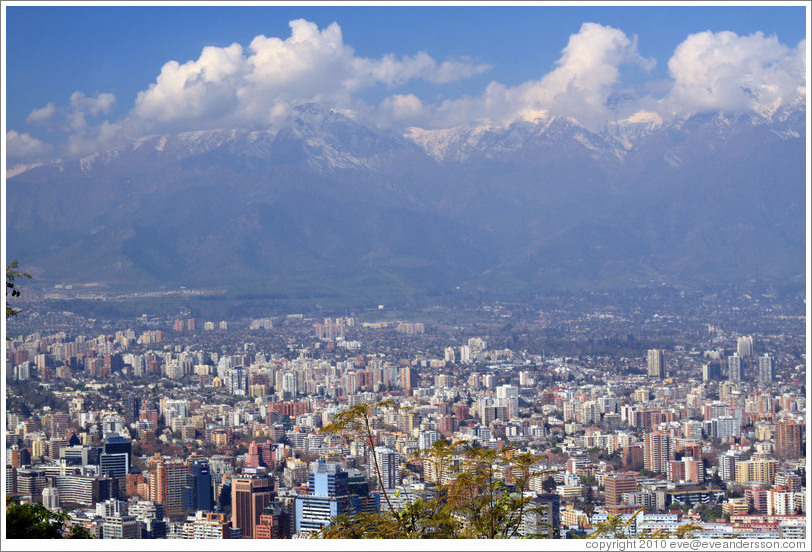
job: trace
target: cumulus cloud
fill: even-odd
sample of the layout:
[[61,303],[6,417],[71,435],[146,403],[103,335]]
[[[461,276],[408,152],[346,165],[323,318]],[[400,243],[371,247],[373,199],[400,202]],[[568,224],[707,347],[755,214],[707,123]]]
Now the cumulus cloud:
[[425,112],[425,107],[419,98],[413,94],[400,95],[396,94],[384,99],[380,104],[379,108],[386,117],[398,121],[407,121],[412,122],[421,117]]
[[48,103],[45,107],[37,109],[32,110],[26,118],[26,122],[30,123],[33,122],[44,122],[48,120],[53,116],[56,111],[56,107],[54,103]]
[[[741,37],[731,32],[694,34],[684,39],[668,62],[669,78],[632,86],[623,80],[627,68],[650,73],[656,62],[639,53],[637,39],[613,27],[586,22],[570,37],[552,71],[514,87],[491,81],[484,90],[434,103],[400,88],[417,79],[440,85],[481,74],[491,67],[464,59],[437,61],[424,51],[409,55],[386,54],[378,58],[360,57],[345,41],[337,22],[323,28],[300,18],[289,23],[291,33],[287,38],[255,36],[247,46],[205,47],[196,60],[165,62],[154,82],[138,94],[134,106],[122,119],[105,120],[116,108],[116,96],[103,92],[88,96],[77,90],[64,108],[50,104],[30,112],[26,122],[54,126],[70,135],[66,152],[79,154],[150,133],[197,130],[222,127],[269,127],[285,121],[296,105],[314,101],[362,121],[380,126],[446,128],[472,122],[506,123],[518,118],[531,119],[550,114],[573,117],[595,131],[606,127],[608,122],[657,125],[678,114],[717,110],[752,110],[767,114],[792,101],[805,85],[805,40],[792,49],[761,33]],[[46,145],[29,135],[14,133],[10,140],[17,152],[41,151]],[[378,87],[389,95],[376,105],[364,103],[363,91]]]
[[291,34],[286,40],[261,35],[254,38],[245,50],[237,43],[225,48],[206,47],[198,59],[181,64],[174,61],[165,64],[155,83],[138,95],[132,116],[157,124],[195,120],[205,125],[228,124],[270,124],[286,113],[290,104],[313,101],[325,103],[337,109],[350,109],[355,101],[352,94],[371,86],[397,87],[417,78],[435,83],[446,83],[483,72],[489,67],[460,61],[446,61],[439,63],[424,52],[411,56],[400,57],[390,54],[378,59],[358,57],[350,46],[344,43],[340,26],[334,23],[321,30],[314,23],[299,19],[290,22]]
[[511,87],[495,82],[490,83],[480,96],[468,96],[444,102],[434,109],[433,118],[439,126],[459,124],[472,120],[504,121],[521,117],[534,117],[543,112],[574,117],[585,123],[598,125],[605,121],[610,112],[609,100],[615,92],[620,80],[620,68],[624,65],[632,65],[649,72],[655,65],[655,61],[641,56],[638,51],[636,37],[629,38],[620,30],[595,23],[584,23],[578,33],[572,35],[552,71],[539,79]]
[[751,110],[770,113],[782,105],[792,101],[805,84],[804,72],[806,45],[804,40],[793,50],[781,44],[775,36],[765,37],[760,31],[745,37],[731,32],[714,33],[707,31],[691,35],[677,47],[668,64],[669,71],[674,81],[673,87],[666,101],[671,110],[676,112],[718,110]]
[[95,117],[104,114],[109,114],[115,106],[116,102],[115,95],[108,93],[99,93],[94,96],[87,96],[80,91],[75,91],[70,98],[70,109],[67,114],[68,126],[74,131],[80,131],[87,127],[87,123],[86,119],[88,115]]
[[6,153],[9,158],[27,158],[40,156],[50,152],[50,146],[26,133],[21,133],[14,130],[10,130],[6,132]]

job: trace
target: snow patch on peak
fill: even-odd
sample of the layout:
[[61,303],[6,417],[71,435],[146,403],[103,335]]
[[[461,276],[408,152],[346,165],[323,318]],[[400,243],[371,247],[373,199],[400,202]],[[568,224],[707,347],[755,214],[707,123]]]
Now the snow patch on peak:
[[6,170],[6,178],[9,179],[15,176],[42,165],[44,164],[41,161],[36,163],[28,164],[20,164]]
[[87,155],[79,160],[80,170],[85,174],[89,173],[92,168],[98,163],[108,163],[121,155],[121,149],[117,148],[113,148],[105,151],[97,152]]

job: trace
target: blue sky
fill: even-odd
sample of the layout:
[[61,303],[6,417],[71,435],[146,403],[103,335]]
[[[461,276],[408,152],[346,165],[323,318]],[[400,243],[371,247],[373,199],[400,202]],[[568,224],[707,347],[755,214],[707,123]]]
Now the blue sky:
[[306,7],[251,6],[229,7],[18,6],[5,4],[6,102],[6,137],[10,159],[79,154],[145,134],[238,125],[274,126],[299,101],[318,101],[367,123],[395,127],[446,127],[474,120],[501,121],[545,111],[573,116],[596,128],[609,117],[659,121],[680,112],[722,109],[763,111],[789,101],[802,79],[803,47],[808,15],[805,6],[602,6],[556,7],[552,6]]

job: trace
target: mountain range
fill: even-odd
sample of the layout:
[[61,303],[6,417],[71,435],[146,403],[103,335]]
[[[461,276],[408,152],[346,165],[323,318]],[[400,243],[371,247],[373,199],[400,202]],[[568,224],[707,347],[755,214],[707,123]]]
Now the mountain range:
[[76,159],[52,160],[7,172],[7,255],[44,283],[97,283],[105,286],[156,289],[169,286],[219,287],[285,296],[376,297],[442,295],[464,290],[504,296],[567,289],[605,289],[634,286],[732,284],[756,280],[802,283],[805,277],[806,103],[799,103],[767,115],[718,113],[685,115],[667,123],[654,120],[610,125],[594,133],[575,120],[542,112],[505,124],[471,124],[443,130],[410,129],[402,134],[371,128],[318,104],[300,105],[290,123],[278,129],[224,129],[151,136]]

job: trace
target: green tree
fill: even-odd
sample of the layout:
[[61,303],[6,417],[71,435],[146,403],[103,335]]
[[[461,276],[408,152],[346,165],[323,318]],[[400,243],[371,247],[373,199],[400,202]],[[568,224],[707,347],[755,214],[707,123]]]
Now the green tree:
[[510,538],[518,536],[522,521],[527,514],[540,510],[525,493],[529,488],[532,467],[541,459],[529,453],[520,453],[510,446],[499,450],[440,440],[434,443],[431,448],[418,452],[414,458],[435,475],[436,498],[414,500],[399,510],[394,508],[389,494],[384,487],[377,465],[375,450],[377,441],[373,426],[378,414],[384,410],[400,408],[390,400],[372,405],[357,405],[338,415],[333,423],[323,428],[322,432],[338,434],[350,439],[361,440],[370,448],[375,470],[378,475],[384,506],[379,514],[360,513],[354,516],[344,515],[335,517],[317,536],[324,538]]
[[14,260],[7,266],[6,275],[7,284],[6,293],[6,317],[14,316],[21,311],[11,307],[9,301],[9,296],[14,297],[20,297],[20,292],[15,281],[24,278],[31,279],[30,274],[18,271],[18,261]]
[[39,504],[21,504],[17,497],[9,496],[7,500],[6,517],[6,534],[8,539],[25,539],[92,538],[85,528],[80,526],[75,526],[65,529],[65,523],[69,518],[67,514],[63,512],[59,513],[51,511]]

